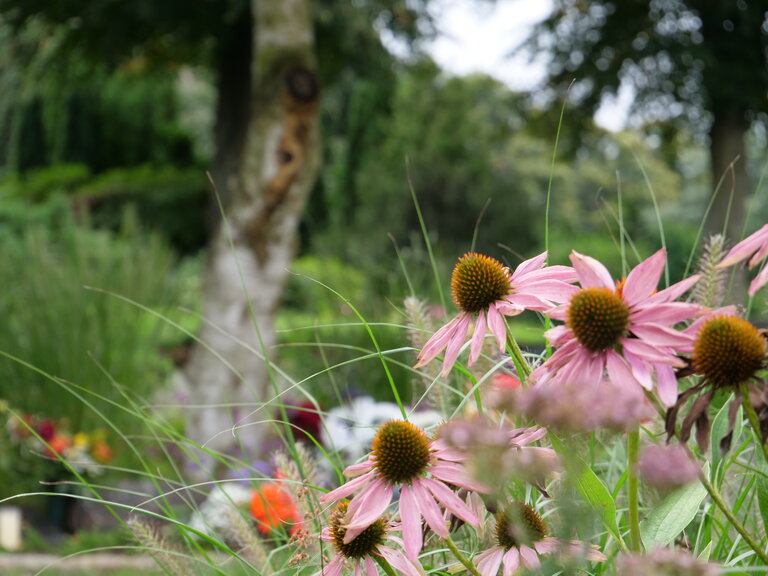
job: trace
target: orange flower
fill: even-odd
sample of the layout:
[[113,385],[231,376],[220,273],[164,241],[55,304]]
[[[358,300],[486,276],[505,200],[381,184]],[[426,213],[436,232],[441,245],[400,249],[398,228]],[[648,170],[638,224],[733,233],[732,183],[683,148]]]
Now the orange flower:
[[264,534],[268,534],[279,529],[283,523],[290,524],[289,534],[293,536],[301,527],[301,519],[297,508],[290,495],[277,484],[271,483],[263,486],[253,492],[250,505],[252,515],[256,521],[258,530]]
[[91,455],[98,463],[105,464],[112,460],[113,456],[113,451],[105,440],[96,440],[93,444],[91,451]]
[[57,453],[62,454],[71,444],[71,438],[65,434],[57,433],[49,440],[49,447],[46,447],[46,454],[51,457],[55,457]]

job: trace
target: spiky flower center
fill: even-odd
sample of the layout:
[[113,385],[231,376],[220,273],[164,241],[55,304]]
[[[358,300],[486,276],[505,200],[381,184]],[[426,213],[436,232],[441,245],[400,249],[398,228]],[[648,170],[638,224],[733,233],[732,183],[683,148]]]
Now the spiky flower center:
[[430,441],[424,431],[407,421],[393,420],[382,425],[377,432],[372,443],[372,452],[378,472],[383,478],[391,483],[405,483],[424,472],[430,462]]
[[484,255],[470,252],[461,257],[455,267],[452,275],[451,284],[453,299],[458,309],[471,313],[476,313],[488,309],[490,305],[510,293],[510,278],[508,268],[495,259]]
[[334,547],[343,555],[348,558],[362,558],[373,553],[384,542],[386,533],[386,521],[383,517],[377,520],[349,543],[344,543],[344,539],[347,529],[342,526],[347,512],[348,502],[342,501],[331,514],[329,528]]
[[517,501],[510,504],[507,509],[497,514],[496,533],[498,544],[507,550],[522,545],[529,545],[542,540],[547,534],[547,528],[545,522],[537,511],[529,505],[522,502]]
[[736,386],[750,379],[763,365],[766,352],[766,342],[755,327],[747,320],[734,316],[720,315],[707,320],[699,330],[694,346],[693,364],[696,371],[715,388]]
[[629,308],[615,291],[607,288],[593,287],[579,290],[572,298],[567,311],[567,323],[580,343],[590,351],[597,352],[611,348],[616,344],[627,328],[629,323]]

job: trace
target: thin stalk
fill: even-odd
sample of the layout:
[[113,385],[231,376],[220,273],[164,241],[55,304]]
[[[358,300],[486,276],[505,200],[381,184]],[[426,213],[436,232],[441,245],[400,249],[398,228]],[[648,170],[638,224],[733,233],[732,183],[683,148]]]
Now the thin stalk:
[[639,483],[637,473],[637,466],[639,454],[640,436],[639,426],[630,431],[628,435],[628,478],[627,482],[629,514],[630,544],[630,549],[635,552],[640,552],[642,546],[640,534],[639,509]]
[[389,576],[397,576],[397,574],[393,568],[385,558],[379,555],[373,554],[372,557],[379,565],[385,573]]
[[[719,492],[709,481],[703,470],[699,470],[699,479],[702,484],[715,504],[723,513],[731,524],[762,561],[764,565],[768,566],[768,555],[741,522],[735,516],[723,499]],[[693,456],[689,449],[689,455]]]
[[512,358],[518,372],[518,376],[522,382],[526,380],[531,372],[529,365],[525,359],[521,350],[510,330],[505,319],[505,323],[507,338],[507,348]]
[[451,538],[449,537],[444,540],[447,546],[451,551],[458,561],[466,568],[468,572],[474,576],[482,576],[473,562],[466,557],[458,548]]
[[742,405],[752,428],[755,437],[759,442],[765,458],[768,462],[768,448],[762,435],[761,428],[758,416],[752,404],[749,399],[749,392],[747,383],[742,383],[740,387],[742,398]]

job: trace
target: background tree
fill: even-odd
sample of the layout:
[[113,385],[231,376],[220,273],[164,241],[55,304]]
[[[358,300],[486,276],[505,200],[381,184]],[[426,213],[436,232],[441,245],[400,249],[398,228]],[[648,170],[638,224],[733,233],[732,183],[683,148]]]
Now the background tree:
[[745,135],[753,121],[765,121],[765,89],[768,84],[766,12],[768,5],[765,1],[740,0],[725,2],[711,2],[707,0],[630,0],[585,2],[581,0],[558,0],[551,15],[534,30],[527,47],[534,52],[549,54],[550,62],[546,82],[563,94],[572,81],[571,100],[591,117],[605,94],[616,94],[622,84],[632,88],[635,98],[631,117],[635,123],[682,126],[709,139],[712,188],[716,187],[722,176],[726,176],[722,188],[715,199],[708,223],[711,231],[726,230],[732,239],[740,238],[745,216],[745,200],[750,190],[746,168]]
[[[53,4],[44,1],[0,0],[0,14],[17,31],[32,26],[47,26],[59,38],[59,53],[79,61],[110,67],[137,65],[169,69],[185,63],[208,66],[214,73],[217,97],[214,137],[214,156],[211,172],[231,227],[227,230],[216,224],[206,270],[204,315],[207,321],[200,338],[212,348],[194,348],[188,371],[195,401],[221,404],[266,400],[268,381],[261,353],[268,352],[273,337],[272,322],[295,245],[299,215],[316,177],[320,154],[318,110],[319,86],[356,72],[342,62],[355,53],[351,61],[361,65],[366,54],[385,52],[372,24],[376,22],[402,38],[413,39],[424,31],[426,1],[372,0],[349,6],[344,2],[243,0],[158,3],[150,0],[125,3],[67,0]],[[240,417],[228,408],[210,408],[196,416],[188,431],[195,441],[208,442],[215,432],[226,430]],[[225,449],[234,443],[230,434],[220,434],[209,447]],[[259,434],[249,431],[241,443],[254,449],[259,446]],[[220,222],[218,208],[211,209],[211,221]],[[346,21],[355,24],[347,29],[339,25]]]

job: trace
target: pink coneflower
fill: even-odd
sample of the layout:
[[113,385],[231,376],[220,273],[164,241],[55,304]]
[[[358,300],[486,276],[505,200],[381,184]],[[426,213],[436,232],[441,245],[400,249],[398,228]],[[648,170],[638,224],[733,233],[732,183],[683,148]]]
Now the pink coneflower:
[[702,306],[674,301],[696,283],[698,276],[693,276],[656,293],[656,287],[663,271],[666,259],[665,251],[661,249],[632,270],[624,282],[614,283],[607,269],[598,261],[575,252],[570,256],[581,286],[567,304],[546,312],[549,316],[566,324],[547,331],[546,335],[551,344],[559,348],[551,358],[533,372],[532,379],[543,383],[550,380],[568,381],[574,379],[600,381],[605,373],[616,383],[635,383],[648,390],[652,389],[654,376],[660,399],[668,407],[677,400],[677,381],[673,368],[685,364],[676,354],[680,348],[690,344],[692,336],[673,329],[672,325],[701,314]]
[[423,430],[406,421],[391,420],[380,427],[373,441],[371,453],[366,461],[347,468],[343,474],[355,478],[321,497],[321,502],[325,504],[345,498],[359,491],[350,503],[344,522],[345,533],[344,544],[352,541],[382,515],[393,499],[395,485],[400,487],[399,510],[406,553],[409,558],[415,560],[422,547],[423,539],[421,523],[422,517],[436,534],[447,539],[449,532],[441,511],[441,506],[472,526],[480,521],[469,507],[448,485],[471,490],[483,490],[483,486],[467,477],[462,466],[463,455],[439,442],[430,440]]
[[[751,269],[757,266],[760,262],[768,257],[768,223],[756,232],[734,246],[718,265],[717,268],[723,268],[731,266],[750,257],[747,266]],[[753,280],[750,285],[748,292],[751,297],[761,288],[768,283],[768,265],[761,270],[761,271]]]
[[507,267],[497,260],[487,256],[470,252],[460,258],[453,271],[451,282],[453,300],[459,311],[458,315],[434,334],[419,353],[415,369],[424,366],[445,350],[442,374],[446,376],[455,363],[461,348],[466,342],[471,323],[474,318],[474,328],[470,346],[469,365],[474,364],[480,354],[486,331],[490,331],[496,339],[500,352],[504,349],[506,342],[506,329],[502,316],[517,316],[525,310],[544,311],[567,300],[576,289],[570,283],[575,281],[576,276],[572,268],[563,266],[544,267],[547,256],[545,252],[520,264],[512,275]]
[[587,559],[594,561],[605,561],[606,557],[598,551],[579,542],[563,542],[555,538],[549,537],[545,522],[536,510],[524,502],[514,502],[497,514],[495,534],[496,544],[478,555],[475,559],[478,571],[484,576],[496,576],[501,566],[503,576],[510,576],[516,572],[521,565],[529,569],[536,569],[541,565],[539,556],[562,552],[576,556],[584,553]]
[[384,545],[388,540],[397,544],[402,547],[402,541],[390,534],[394,527],[383,518],[378,519],[351,540],[347,541],[347,530],[344,526],[344,518],[347,514],[348,502],[340,502],[331,515],[329,524],[322,532],[321,539],[331,543],[336,551],[336,555],[322,571],[322,576],[340,576],[345,564],[349,561],[354,562],[355,574],[359,576],[364,566],[366,576],[378,576],[378,571],[374,557],[380,557],[387,561],[394,569],[407,576],[424,576],[424,572],[404,556],[398,549]]

